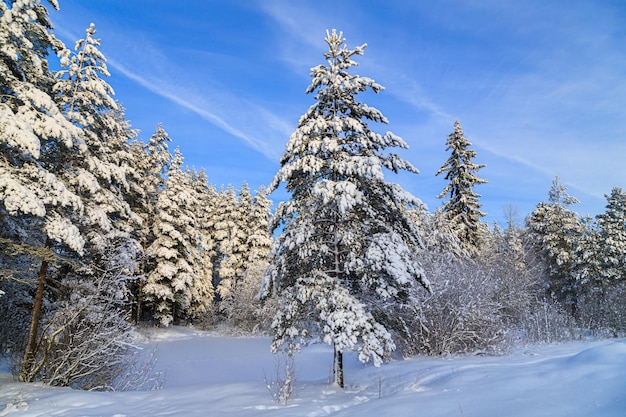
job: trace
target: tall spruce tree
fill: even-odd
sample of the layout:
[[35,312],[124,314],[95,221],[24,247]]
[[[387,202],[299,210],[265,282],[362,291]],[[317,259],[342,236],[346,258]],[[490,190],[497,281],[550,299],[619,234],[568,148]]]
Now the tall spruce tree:
[[254,203],[250,209],[248,224],[248,235],[246,243],[247,248],[246,253],[246,269],[256,262],[266,262],[268,259],[272,241],[269,231],[269,224],[271,216],[271,207],[272,203],[269,199],[266,187],[262,187],[256,193],[254,197]]
[[601,234],[596,220],[590,216],[586,216],[581,219],[584,225],[584,231],[577,240],[572,259],[572,272],[576,281],[580,287],[593,288],[602,286],[603,276],[603,269],[605,258],[603,251],[603,243],[601,240]]
[[[3,233],[15,231],[19,216],[32,217],[30,224],[39,223],[39,230],[52,241],[62,242],[76,252],[81,252],[84,241],[77,228],[72,222],[70,215],[82,212],[82,203],[77,195],[69,190],[58,177],[57,162],[63,159],[63,152],[84,151],[84,144],[80,136],[80,131],[67,120],[51,96],[54,77],[49,68],[47,58],[50,51],[59,52],[65,47],[52,33],[47,9],[37,0],[21,0],[0,2],[0,203],[0,228]],[[55,6],[57,2],[49,2]]]
[[[215,229],[215,238],[217,242],[217,260],[215,264],[217,274],[215,278],[217,282],[216,289],[220,299],[228,297],[234,287],[236,282],[243,274],[243,268],[245,259],[247,224],[246,220],[247,214],[242,208],[241,200],[238,196],[233,186],[229,185],[220,195],[221,200],[216,212]],[[249,189],[244,185],[244,199],[250,197]]]
[[211,320],[213,311],[215,294],[213,284],[213,265],[212,260],[215,250],[215,241],[212,226],[212,216],[217,199],[217,193],[214,187],[208,183],[208,179],[204,170],[197,172],[192,170],[185,173],[190,176],[192,188],[195,193],[194,201],[197,203],[193,209],[196,219],[197,234],[196,238],[194,266],[194,283],[192,289],[191,305],[189,311],[190,319]]
[[527,225],[534,248],[545,262],[548,279],[548,295],[554,297],[567,305],[572,313],[576,312],[578,282],[573,271],[574,259],[573,255],[580,237],[584,234],[585,224],[579,219],[578,214],[568,207],[579,202],[576,198],[567,194],[567,187],[559,182],[559,177],[555,177],[549,194],[549,202],[540,202],[527,219]]
[[183,157],[177,147],[169,170],[165,187],[159,195],[155,208],[155,217],[153,227],[155,239],[148,249],[148,255],[153,259],[154,267],[149,271],[144,289],[146,301],[151,307],[155,317],[161,325],[167,326],[171,323],[187,317],[192,299],[192,288],[194,284],[194,263],[197,234],[195,213],[191,209],[197,205],[189,178],[182,170]]
[[464,136],[460,122],[456,119],[453,133],[448,136],[446,151],[451,151],[450,156],[435,175],[446,174],[444,178],[450,182],[437,197],[442,198],[449,194],[449,200],[445,202],[442,209],[445,220],[450,223],[461,242],[470,252],[476,252],[479,244],[481,218],[487,214],[480,210],[481,205],[479,201],[480,195],[474,192],[474,187],[479,184],[483,184],[488,181],[480,178],[475,174],[486,165],[471,162],[476,156],[476,152],[470,148],[471,144]]
[[[85,148],[79,129],[68,121],[52,98],[53,75],[49,69],[48,58],[50,52],[58,53],[64,49],[64,44],[54,36],[46,7],[37,0],[11,0],[0,2],[0,236],[4,253],[26,253],[31,259],[31,265],[38,264],[38,272],[32,277],[35,284],[33,290],[31,322],[20,373],[20,380],[30,380],[38,350],[39,323],[44,292],[48,284],[48,268],[60,259],[59,255],[65,253],[82,254],[85,240],[75,223],[76,216],[82,214],[83,206],[80,197],[66,187],[59,174],[64,170],[64,154],[84,152]],[[49,1],[54,8],[58,8],[57,1]]]
[[131,149],[135,163],[135,169],[132,173],[135,181],[131,191],[132,196],[131,203],[132,209],[142,217],[142,227],[138,236],[142,247],[139,269],[140,278],[137,286],[134,290],[136,302],[135,321],[140,321],[143,315],[144,295],[143,289],[147,276],[155,266],[153,260],[148,253],[148,249],[156,238],[154,232],[154,223],[156,219],[156,208],[159,195],[165,187],[165,183],[171,163],[172,156],[169,150],[169,143],[172,139],[159,123],[146,144],[136,141],[131,142]]
[[417,169],[397,155],[386,150],[391,147],[408,148],[404,140],[389,132],[380,135],[369,127],[368,122],[388,123],[381,112],[356,100],[357,94],[367,91],[379,92],[384,88],[369,78],[350,74],[349,70],[358,64],[352,58],[363,54],[366,44],[349,50],[340,31],[327,32],[325,40],[329,49],[324,55],[327,64],[311,68],[312,82],[305,92],[314,93],[315,102],[300,119],[280,161],[281,167],[269,188],[274,191],[282,182],[291,196],[291,200],[279,204],[271,228],[279,233],[274,242],[262,292],[263,298],[275,291],[281,296],[281,305],[273,324],[274,338],[272,346],[275,351],[285,346],[289,353],[311,340],[318,339],[334,347],[334,382],[343,388],[343,351],[357,350],[362,363],[372,360],[377,367],[395,347],[389,329],[376,317],[383,317],[386,306],[408,301],[417,286],[430,286],[414,256],[421,246],[418,228],[407,216],[407,206],[421,206],[420,200],[384,179],[383,167],[395,173],[402,170],[417,173]]
[[601,277],[604,282],[609,283],[613,283],[626,280],[626,193],[620,188],[613,188],[610,195],[606,195],[607,203],[605,212],[597,216],[597,222],[600,232],[599,248],[603,258],[601,269]]
[[[95,29],[93,23],[86,31],[86,37],[77,42],[74,55],[67,50],[62,55],[62,70],[57,73],[58,81],[54,84],[55,99],[69,120],[79,128],[86,148],[83,152],[66,153],[64,171],[60,175],[67,186],[82,197],[85,212],[80,221],[80,227],[87,239],[90,262],[108,263],[113,256],[111,252],[118,249],[126,253],[137,252],[139,243],[131,234],[140,227],[141,219],[132,210],[125,198],[131,189],[125,174],[132,168],[132,157],[129,142],[134,134],[123,114],[123,110],[113,97],[113,89],[100,77],[109,77],[105,57],[99,50],[100,40],[95,38]],[[132,278],[135,265],[127,265],[127,279]],[[129,251],[135,245],[137,249]]]
[[576,278],[584,285],[589,285],[600,288],[626,281],[626,195],[621,188],[614,188],[610,195],[606,195],[607,203],[605,212],[596,216],[595,223],[591,219],[587,219],[587,227],[578,242],[574,258]]
[[231,325],[248,330],[252,330],[262,324],[264,307],[259,303],[258,296],[263,277],[263,272],[267,267],[272,240],[269,231],[269,222],[271,215],[271,202],[268,198],[266,189],[262,187],[253,197],[250,193],[245,183],[240,193],[240,206],[243,216],[241,224],[243,235],[247,237],[242,249],[239,261],[241,265],[240,269],[241,273],[231,285],[231,291],[220,300],[220,311],[224,314]]

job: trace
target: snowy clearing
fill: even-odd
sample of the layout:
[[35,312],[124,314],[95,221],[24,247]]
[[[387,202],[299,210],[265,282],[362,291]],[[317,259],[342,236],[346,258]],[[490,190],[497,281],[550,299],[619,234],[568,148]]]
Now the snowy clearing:
[[356,416],[462,416],[466,417],[513,416],[590,416],[601,417],[626,415],[626,343],[625,339],[565,343],[561,345],[527,347],[507,356],[491,357],[480,356],[445,358],[421,357],[391,362],[379,368],[360,364],[354,355],[345,355],[346,391],[328,385],[333,351],[326,345],[313,345],[296,356],[296,392],[287,405],[274,403],[264,383],[264,375],[270,380],[276,376],[275,357],[269,352],[270,338],[226,337],[182,327],[150,330],[150,340],[158,346],[157,370],[167,372],[163,389],[145,392],[89,392],[13,382],[5,363],[0,370],[0,416],[95,416],[118,417],[145,416]]

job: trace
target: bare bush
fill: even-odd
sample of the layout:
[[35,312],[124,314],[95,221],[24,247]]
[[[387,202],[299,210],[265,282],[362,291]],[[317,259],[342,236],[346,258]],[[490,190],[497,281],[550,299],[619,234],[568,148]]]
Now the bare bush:
[[424,265],[427,275],[433,284],[433,293],[418,296],[413,311],[406,311],[397,317],[409,324],[410,332],[405,332],[400,343],[405,354],[419,353],[441,355],[463,353],[500,353],[510,348],[513,343],[562,341],[574,338],[579,334],[571,315],[555,301],[545,298],[544,269],[532,259],[522,260],[518,257],[514,259],[506,253],[496,254],[487,259],[473,260],[454,257],[447,254],[433,252],[424,257]]
[[626,334],[626,283],[618,282],[611,285],[597,286],[593,286],[582,288],[577,298],[577,320],[580,327],[589,330],[594,336],[601,337],[624,337]]
[[269,298],[262,303],[259,299],[259,293],[263,278],[263,274],[267,266],[267,262],[260,261],[251,265],[245,272],[242,280],[235,283],[233,289],[228,296],[220,302],[220,311],[225,315],[227,323],[232,327],[239,330],[250,333],[261,332],[269,330],[277,308],[277,301],[273,298]]
[[265,373],[264,377],[264,381],[269,392],[273,400],[277,403],[286,405],[293,395],[296,376],[295,369],[294,356],[286,353],[279,353],[274,355],[275,367],[273,377],[269,378]]
[[518,325],[519,339],[524,342],[537,343],[551,343],[571,340],[577,337],[575,322],[573,318],[565,308],[559,304],[556,300],[539,298],[530,306],[524,319]]
[[501,350],[507,335],[506,328],[502,324],[502,305],[497,298],[497,286],[491,281],[491,277],[476,263],[469,261],[453,261],[429,271],[429,277],[435,285],[432,294],[423,296],[416,306],[416,316],[413,324],[416,352],[440,355],[474,352],[493,352]]
[[152,374],[152,366],[154,362],[154,354],[144,354],[134,328],[129,322],[128,312],[124,307],[119,293],[124,291],[124,284],[115,271],[102,271],[97,278],[85,279],[81,276],[70,274],[63,281],[64,295],[44,310],[35,350],[30,367],[16,366],[21,379],[28,382],[39,381],[56,386],[68,386],[79,389],[94,390],[145,389],[158,388],[160,382],[159,377]]

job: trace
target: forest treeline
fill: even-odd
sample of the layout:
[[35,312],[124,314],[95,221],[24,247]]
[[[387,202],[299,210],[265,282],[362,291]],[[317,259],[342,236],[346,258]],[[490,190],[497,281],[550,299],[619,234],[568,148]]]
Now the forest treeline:
[[[384,90],[377,82],[348,72],[366,45],[349,49],[341,32],[328,32],[324,64],[313,68],[308,93],[314,94],[314,104],[304,113],[288,142],[275,178],[267,187],[252,192],[246,184],[217,188],[203,172],[185,167],[183,156],[161,124],[148,139],[132,128],[106,79],[109,75],[93,23],[71,50],[54,36],[46,7],[37,0],[0,1],[0,352],[8,357],[18,380],[87,389],[131,389],[158,383],[150,372],[150,357],[141,351],[136,329],[142,324],[165,326],[176,324],[274,334],[273,349],[294,353],[301,346],[318,340],[335,346],[335,383],[343,385],[342,353],[355,350],[362,361],[377,365],[397,354],[499,353],[516,343],[555,341],[588,336],[623,336],[626,329],[626,193],[615,187],[607,197],[606,212],[582,219],[572,208],[577,202],[558,178],[523,224],[515,224],[513,213],[505,227],[486,224],[475,187],[487,181],[477,175],[482,166],[473,162],[476,156],[458,120],[444,145],[451,155],[438,172],[449,184],[441,191],[442,208],[429,213],[418,199],[385,179],[385,174],[418,170],[389,149],[408,146],[393,133],[379,134],[368,125],[388,122],[381,112],[355,99],[360,92]],[[291,197],[273,210],[269,195],[283,185]]]

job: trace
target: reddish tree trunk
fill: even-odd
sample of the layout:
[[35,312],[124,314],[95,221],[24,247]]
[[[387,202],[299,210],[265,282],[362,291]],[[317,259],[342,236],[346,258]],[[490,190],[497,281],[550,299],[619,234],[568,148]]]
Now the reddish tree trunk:
[[[19,376],[19,380],[23,382],[32,382],[32,378],[31,371],[35,361],[37,345],[39,322],[43,297],[47,276],[48,261],[44,259],[41,264],[38,276],[37,287],[33,306],[31,322],[29,332],[28,343],[23,358]],[[51,244],[48,238],[45,245],[45,248],[49,248]]]

